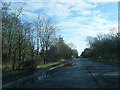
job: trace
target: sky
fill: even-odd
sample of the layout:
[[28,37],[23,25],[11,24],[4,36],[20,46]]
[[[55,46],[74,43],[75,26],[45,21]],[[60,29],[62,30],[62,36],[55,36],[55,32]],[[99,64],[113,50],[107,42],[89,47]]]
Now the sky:
[[[110,31],[113,27],[117,27],[118,23],[118,1],[120,0],[17,0],[19,2],[24,2],[26,1],[27,3],[23,12],[24,16],[23,18],[30,20],[28,19],[31,18],[36,18],[38,14],[44,14],[49,17],[54,21],[57,22],[57,25],[60,30],[59,31],[59,35],[60,35],[65,38],[64,39],[66,43],[73,43],[78,51],[80,55],[83,50],[88,47],[86,40],[86,37],[89,36],[95,36],[99,34],[100,33],[109,33]],[[12,1],[14,2],[15,0],[4,0],[7,1]]]

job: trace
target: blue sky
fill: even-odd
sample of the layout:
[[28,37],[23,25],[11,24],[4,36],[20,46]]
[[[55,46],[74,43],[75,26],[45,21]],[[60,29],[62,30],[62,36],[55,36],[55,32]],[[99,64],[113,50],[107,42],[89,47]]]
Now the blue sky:
[[[71,43],[71,42],[75,45],[77,50],[78,50],[79,54],[87,47],[87,43],[85,40],[87,36],[95,36],[100,33],[109,33],[110,29],[114,27],[117,27],[118,20],[118,1],[120,0],[27,0],[27,4],[24,11],[23,10],[24,16],[25,16],[33,19],[37,17],[38,14],[44,14],[49,17],[53,19],[52,20],[56,21],[59,29],[60,29],[59,34],[64,37],[64,38],[67,43]],[[24,0],[17,0],[19,1],[23,1],[24,3]],[[11,0],[13,1],[15,1],[15,0]],[[28,19],[27,17],[26,19]]]

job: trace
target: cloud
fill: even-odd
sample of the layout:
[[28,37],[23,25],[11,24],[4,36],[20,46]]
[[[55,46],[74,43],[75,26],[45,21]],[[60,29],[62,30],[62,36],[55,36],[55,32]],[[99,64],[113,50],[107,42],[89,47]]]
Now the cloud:
[[23,10],[23,13],[27,16],[31,18],[36,18],[38,14],[42,14],[43,13],[54,19],[58,21],[58,26],[61,30],[60,32],[63,37],[64,37],[66,42],[68,43],[73,42],[73,43],[76,47],[78,50],[80,54],[86,46],[87,42],[85,42],[86,37],[89,36],[95,36],[100,33],[109,33],[110,29],[117,26],[117,21],[112,22],[109,18],[111,14],[110,11],[104,13],[103,11],[99,9],[99,6],[102,7],[102,4],[98,4],[98,2],[116,2],[119,0],[49,0],[51,1],[45,0],[27,0],[27,5],[24,12]]
[[119,0],[87,0],[88,2],[92,2],[96,3],[101,2],[119,2]]
[[14,0],[2,0],[2,2],[79,2],[83,1],[90,2],[96,2],[94,3],[99,2],[118,2],[120,0],[16,0],[18,1]]
[[33,2],[30,0],[28,0],[27,3],[27,5],[25,9],[28,10],[29,10],[29,12],[37,11],[42,10],[46,12],[44,13],[46,13],[50,16],[56,17],[56,18],[60,19],[64,19],[72,15],[73,13],[71,12],[75,12],[79,14],[81,13],[83,15],[90,15],[91,13],[92,12],[84,9],[96,8],[95,7],[97,6],[95,4],[87,3],[81,0],[75,0],[77,1],[69,0],[71,1],[57,0],[50,0],[52,1],[44,0],[45,1],[41,0],[37,2],[37,0],[36,0]]
[[27,4],[25,9],[32,12],[33,11],[37,10],[41,8],[44,8],[45,6],[45,2],[40,2],[42,3],[38,2],[26,2],[26,4]]
[[53,3],[49,5],[48,8],[47,12],[49,16],[54,16],[58,18],[63,19],[69,16],[70,14],[70,12],[69,7],[63,4],[57,3]]
[[101,11],[97,10],[98,11],[93,11],[93,13],[91,17],[79,16],[81,17],[73,17],[61,22],[59,25],[61,27],[63,27],[61,29],[63,33],[63,38],[64,36],[67,43],[73,42],[75,44],[76,48],[79,52],[79,55],[84,49],[85,47],[86,49],[87,42],[85,42],[85,40],[87,37],[88,36],[95,36],[101,33],[108,34],[113,27],[117,27],[118,23],[117,25],[117,21],[115,22],[108,20],[108,19],[107,15],[103,14]]
[[37,17],[38,15],[38,14],[31,12],[27,11],[23,11],[22,14],[30,18],[31,19],[33,19]]

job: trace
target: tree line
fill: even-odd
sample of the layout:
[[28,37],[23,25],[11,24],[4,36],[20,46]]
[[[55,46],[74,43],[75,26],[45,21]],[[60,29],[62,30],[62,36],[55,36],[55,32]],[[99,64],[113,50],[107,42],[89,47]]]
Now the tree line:
[[119,58],[120,60],[120,54],[119,56],[120,50],[120,32],[117,31],[117,29],[113,28],[110,32],[109,34],[100,34],[95,37],[87,37],[87,41],[89,46],[89,48],[87,48],[82,52],[81,56],[94,59],[99,61],[104,60],[102,61],[118,62]]
[[12,8],[16,8],[11,5],[14,3],[11,3],[1,2],[2,8],[2,50],[2,59],[3,71],[10,70],[30,69],[35,69],[37,65],[44,64],[51,62],[54,62],[63,59],[71,59],[78,56],[78,53],[76,49],[72,49],[68,44],[66,44],[62,37],[60,37],[55,33],[59,30],[57,27],[56,23],[52,20],[44,15],[41,14],[37,16],[38,17],[31,22],[29,22],[26,20],[21,18],[20,16],[22,15],[22,11],[24,11],[25,3],[17,3],[16,7],[18,7],[17,8],[13,10]]

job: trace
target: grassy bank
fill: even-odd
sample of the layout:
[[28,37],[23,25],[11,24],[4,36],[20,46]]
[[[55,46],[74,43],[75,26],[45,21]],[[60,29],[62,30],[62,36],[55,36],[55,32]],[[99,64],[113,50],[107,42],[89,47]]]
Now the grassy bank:
[[[3,85],[8,83],[19,79],[26,76],[30,75],[34,73],[34,70],[16,70],[14,71],[6,71],[2,72],[2,81]],[[60,60],[62,61],[53,62],[41,65],[39,65],[38,64],[37,69],[53,66],[55,66],[63,63],[67,61],[63,60]]]
[[2,83],[3,85],[8,83],[19,79],[26,76],[33,74],[35,72],[32,70],[16,70],[14,71],[8,71],[2,72]]
[[48,67],[61,64],[62,63],[67,62],[64,60],[60,60],[62,61],[52,62],[47,64],[39,65],[38,64],[37,69],[42,68]]

